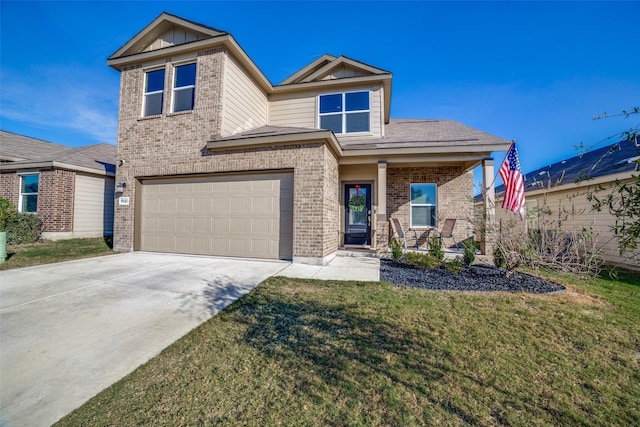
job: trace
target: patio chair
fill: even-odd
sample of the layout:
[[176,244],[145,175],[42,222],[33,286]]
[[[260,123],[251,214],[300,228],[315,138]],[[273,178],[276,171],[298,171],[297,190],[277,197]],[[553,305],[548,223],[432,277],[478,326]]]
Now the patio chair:
[[458,244],[454,237],[453,232],[457,219],[447,218],[449,219],[445,219],[442,229],[439,236],[444,248],[444,244],[443,240],[446,238],[450,238],[453,240],[455,248],[458,249]]
[[[390,220],[391,226],[393,233],[391,237],[391,241],[394,238],[398,238],[402,241],[405,252],[407,249],[407,234],[404,229],[400,221],[396,218],[391,218]],[[414,237],[416,244],[416,249],[418,249],[418,240],[417,233],[413,230],[409,230],[414,233]]]

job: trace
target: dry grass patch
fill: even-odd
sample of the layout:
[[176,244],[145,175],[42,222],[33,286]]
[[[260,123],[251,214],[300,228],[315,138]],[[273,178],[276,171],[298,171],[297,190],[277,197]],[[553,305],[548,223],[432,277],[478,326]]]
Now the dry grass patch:
[[78,239],[73,239],[53,241],[40,241],[33,243],[12,244],[7,246],[8,259],[3,263],[0,264],[0,270],[6,270],[59,262],[91,257],[113,254],[113,252],[108,241],[103,238],[82,238]]
[[533,296],[520,294],[431,292],[379,283],[337,282],[272,278],[162,352],[160,355],[65,418],[58,425],[288,425],[333,426],[350,425],[636,425],[640,424],[640,361],[638,357],[640,338],[640,283],[605,280],[572,281],[562,277],[556,280],[605,305],[566,295]]

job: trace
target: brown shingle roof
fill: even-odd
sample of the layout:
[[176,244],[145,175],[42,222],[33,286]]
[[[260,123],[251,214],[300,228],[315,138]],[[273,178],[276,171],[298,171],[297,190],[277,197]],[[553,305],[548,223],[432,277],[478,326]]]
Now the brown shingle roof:
[[98,172],[115,174],[116,149],[114,145],[104,143],[74,148],[61,145],[0,130],[0,159],[13,160],[2,164],[2,169],[19,169],[30,165],[51,163],[52,167],[55,163],[92,169]]
[[385,137],[376,139],[349,140],[340,142],[344,150],[398,148],[441,147],[455,145],[502,144],[509,144],[509,141],[451,120],[405,119],[392,119],[385,126]]

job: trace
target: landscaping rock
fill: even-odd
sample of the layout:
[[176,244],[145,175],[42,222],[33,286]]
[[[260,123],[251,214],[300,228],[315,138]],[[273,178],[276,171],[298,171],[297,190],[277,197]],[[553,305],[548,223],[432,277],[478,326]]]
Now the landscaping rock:
[[449,271],[443,266],[431,269],[416,268],[404,263],[386,259],[382,259],[380,265],[380,280],[416,288],[432,290],[482,291],[524,292],[538,294],[560,292],[566,290],[563,286],[555,283],[549,282],[537,277],[522,273],[514,272],[487,264],[476,264],[465,268],[456,274]]

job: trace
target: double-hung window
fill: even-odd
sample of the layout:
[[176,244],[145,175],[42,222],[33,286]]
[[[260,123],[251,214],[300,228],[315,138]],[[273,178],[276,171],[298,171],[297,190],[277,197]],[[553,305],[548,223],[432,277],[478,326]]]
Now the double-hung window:
[[323,95],[319,96],[319,117],[318,122],[319,128],[331,130],[336,134],[340,134],[370,131],[370,96],[369,91],[361,91],[359,92],[351,92]]
[[19,207],[19,212],[37,212],[38,187],[39,183],[39,175],[37,174],[26,174],[20,176],[20,184]]
[[430,183],[412,183],[410,186],[410,205],[411,227],[436,227],[437,189],[436,184]]
[[195,85],[196,79],[196,63],[191,63],[189,64],[181,65],[175,67],[174,72],[172,112],[176,112],[193,110],[194,106]]
[[158,70],[147,71],[145,74],[145,86],[143,106],[143,116],[150,116],[162,114],[163,106],[164,81],[165,77],[165,69],[156,69]]

